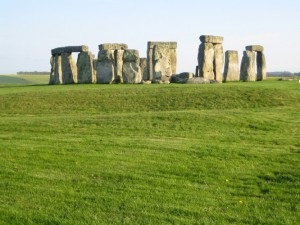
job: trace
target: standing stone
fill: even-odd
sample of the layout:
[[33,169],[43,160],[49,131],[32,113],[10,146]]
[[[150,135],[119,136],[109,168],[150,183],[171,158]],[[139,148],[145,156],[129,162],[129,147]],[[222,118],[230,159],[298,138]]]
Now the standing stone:
[[240,77],[239,77],[240,75],[239,66],[238,51],[235,51],[229,50],[225,52],[225,66],[224,70],[223,79],[224,82],[229,81],[239,81]]
[[112,83],[115,79],[115,65],[114,50],[100,50],[98,54],[97,74],[97,83],[104,84],[108,84]]
[[94,55],[90,52],[80,52],[78,56],[77,63],[78,79],[78,83],[83,84],[91,83],[95,83],[96,79],[94,67]]
[[212,43],[201,43],[199,47],[198,54],[198,63],[199,77],[204,77],[204,78],[212,80],[215,79],[214,70],[214,47]]
[[164,82],[168,83],[170,78],[172,74],[176,74],[177,60],[177,56],[176,52],[177,44],[176,42],[148,42],[147,51],[147,61],[148,79],[154,81],[158,79],[163,79],[163,84]]
[[240,79],[243,81],[256,81],[255,64],[255,52],[246,50],[246,51],[243,52],[243,58],[242,58],[240,74]]
[[115,65],[115,77],[114,82],[117,83],[123,83],[122,69],[123,67],[123,58],[124,50],[116,50],[114,51]]
[[221,44],[214,44],[214,80],[219,81],[217,82],[222,82],[223,78],[222,69],[223,71],[224,64],[224,60],[223,55],[224,57],[223,49],[223,45]]
[[139,57],[139,53],[137,50],[127,49],[125,51],[124,49],[123,60],[123,67],[122,72],[123,82],[127,84],[129,84],[140,83],[142,79],[141,74],[140,61]]
[[70,53],[63,53],[61,54],[62,60],[61,58],[62,64],[62,78],[63,84],[70,84],[77,83],[77,68],[75,63],[72,57],[72,54]]
[[140,58],[140,64],[142,76],[142,80],[144,81],[148,81],[149,79],[149,75],[147,65],[147,58]]
[[266,80],[267,77],[266,64],[265,56],[263,52],[257,52],[256,60],[257,66],[257,81]]
[[164,46],[160,46],[158,45],[154,47],[154,59],[155,63],[154,68],[153,80],[157,81],[161,81],[163,83],[169,83],[172,75],[172,68],[171,63],[170,52],[169,48],[165,48]]
[[50,59],[50,63],[51,67],[50,73],[49,84],[55,84],[55,75],[54,77],[55,69],[55,56],[52,55]]
[[55,55],[54,60],[54,83],[52,84],[61,84],[63,83],[62,78],[62,64],[61,55],[57,55],[59,54]]

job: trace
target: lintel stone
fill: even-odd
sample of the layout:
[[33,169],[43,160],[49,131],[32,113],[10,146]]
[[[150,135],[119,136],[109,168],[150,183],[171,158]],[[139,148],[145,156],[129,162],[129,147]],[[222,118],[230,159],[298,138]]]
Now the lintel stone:
[[148,44],[148,49],[152,49],[156,46],[166,47],[170,49],[176,49],[177,47],[177,42],[155,42],[149,41]]
[[218,44],[222,44],[223,42],[223,40],[224,38],[220,36],[206,35],[201,35],[199,38],[202,43],[209,43]]
[[98,46],[100,51],[105,50],[123,50],[128,49],[128,45],[123,43],[103,43],[105,44],[101,44]]
[[263,52],[264,50],[263,46],[259,45],[248,45],[250,46],[246,46],[246,50],[250,51]]
[[88,52],[88,46],[84,45],[80,46],[69,46],[56,48],[51,50],[52,55],[60,54],[64,53],[81,52]]

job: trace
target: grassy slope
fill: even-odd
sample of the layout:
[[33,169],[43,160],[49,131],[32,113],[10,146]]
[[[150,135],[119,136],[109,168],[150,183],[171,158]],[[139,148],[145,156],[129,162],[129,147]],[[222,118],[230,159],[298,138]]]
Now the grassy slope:
[[13,85],[27,85],[44,84],[48,84],[49,80],[49,76],[45,75],[0,75],[0,86]]
[[218,85],[87,85],[0,87],[0,223],[7,224],[295,224],[299,221],[300,143],[299,138],[300,116],[299,110],[300,100],[299,84],[295,82],[280,82],[271,81],[252,83],[232,83]]

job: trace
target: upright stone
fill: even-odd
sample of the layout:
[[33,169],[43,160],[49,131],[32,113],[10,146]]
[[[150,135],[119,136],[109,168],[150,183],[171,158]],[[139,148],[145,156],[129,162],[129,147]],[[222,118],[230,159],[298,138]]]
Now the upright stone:
[[243,52],[243,56],[241,64],[240,77],[241,80],[244,81],[256,81],[255,64],[255,52],[246,50],[246,51]]
[[225,52],[225,66],[223,76],[223,80],[224,82],[229,81],[239,81],[240,79],[239,61],[238,56],[238,51],[235,51],[229,50]]
[[70,53],[63,53],[61,54],[62,60],[61,58],[62,64],[62,78],[63,84],[70,84],[77,83],[77,68],[75,63],[72,57],[72,54]]
[[223,78],[222,69],[223,71],[224,64],[224,60],[223,45],[221,44],[214,44],[214,80],[219,81],[217,82],[222,82]]
[[176,74],[177,60],[177,56],[176,52],[177,44],[176,42],[148,42],[147,53],[147,61],[148,75],[148,79],[154,81],[158,79],[164,83],[168,83],[170,78],[172,74]]
[[268,79],[267,78],[266,63],[265,56],[263,52],[257,52],[256,60],[257,66],[257,80],[259,81]]
[[214,72],[214,47],[212,43],[201,43],[199,47],[198,54],[198,71],[199,77],[204,77],[204,78],[212,80],[215,79]]
[[55,55],[54,60],[54,83],[52,84],[61,84],[63,83],[62,78],[62,62],[61,58],[62,59],[61,55],[57,55],[59,54]]
[[141,74],[140,61],[139,57],[139,53],[137,50],[129,49],[131,50],[128,49],[124,50],[123,59],[123,70],[122,68],[123,74],[122,72],[123,78],[123,82],[127,84],[129,84],[140,83],[142,79]]
[[83,84],[91,83],[95,83],[96,79],[94,65],[94,55],[90,52],[80,52],[78,56],[77,63],[78,79],[78,83]]
[[140,64],[142,76],[142,80],[147,81],[149,80],[149,75],[147,65],[147,58],[140,58]]
[[154,63],[155,61],[154,70],[153,80],[156,81],[160,81],[163,83],[169,83],[172,75],[172,68],[171,63],[170,52],[169,48],[165,48],[167,47],[157,45],[157,46],[154,47]]
[[51,55],[50,62],[51,68],[50,73],[49,84],[55,84],[55,75],[54,77],[55,71],[55,56]]
[[123,83],[122,71],[123,67],[123,58],[124,50],[116,50],[114,51],[115,65],[115,77],[114,82],[117,83]]
[[114,50],[100,50],[98,54],[97,73],[97,83],[104,84],[108,84],[112,83],[115,79],[115,65]]

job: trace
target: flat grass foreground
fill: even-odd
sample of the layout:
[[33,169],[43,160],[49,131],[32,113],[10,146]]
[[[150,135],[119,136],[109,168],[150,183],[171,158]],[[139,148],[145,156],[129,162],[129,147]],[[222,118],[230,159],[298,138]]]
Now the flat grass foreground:
[[0,224],[186,224],[299,224],[300,179],[300,86],[297,81],[264,81],[244,83],[240,82],[211,85],[58,85],[34,85],[0,86]]

